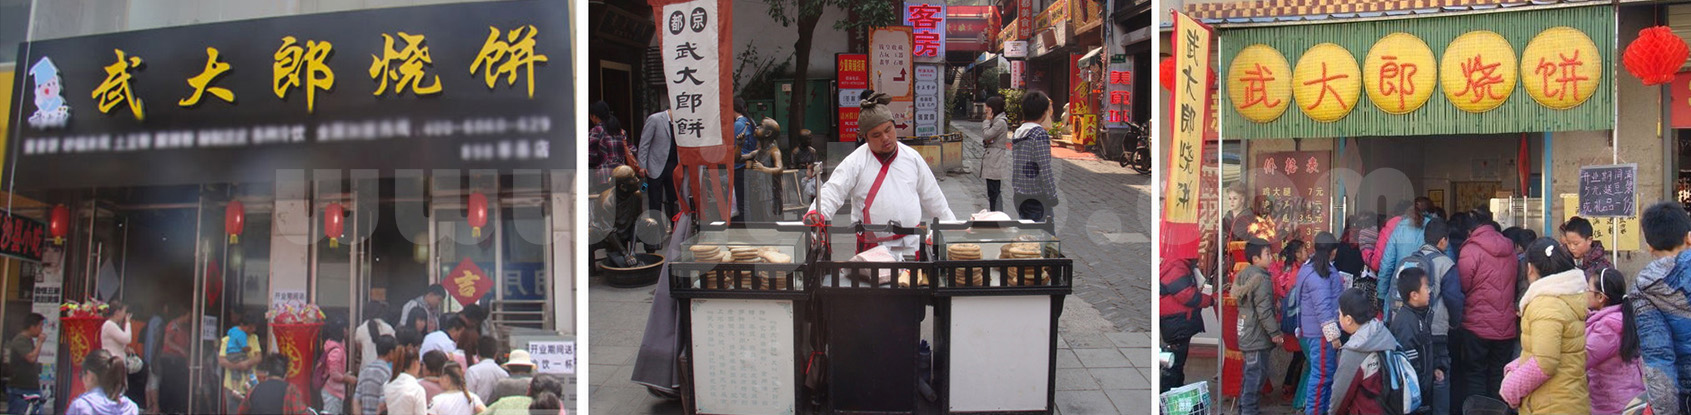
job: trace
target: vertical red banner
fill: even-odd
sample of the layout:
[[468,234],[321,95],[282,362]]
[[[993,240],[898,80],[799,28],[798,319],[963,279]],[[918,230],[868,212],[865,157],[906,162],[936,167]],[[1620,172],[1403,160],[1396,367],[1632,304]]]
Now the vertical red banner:
[[1031,37],[1032,33],[1033,19],[1033,9],[1032,0],[1017,0],[1017,18],[1021,22],[1017,27],[1018,32],[1016,36],[1017,40],[1025,40]]
[[860,96],[863,91],[868,88],[868,54],[845,54],[836,54],[837,88],[839,92],[838,103],[838,142],[855,142],[857,138]]

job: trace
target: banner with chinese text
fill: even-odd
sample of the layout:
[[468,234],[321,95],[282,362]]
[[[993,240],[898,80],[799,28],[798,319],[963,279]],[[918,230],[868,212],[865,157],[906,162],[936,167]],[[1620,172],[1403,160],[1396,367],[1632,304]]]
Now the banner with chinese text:
[[1613,128],[1614,11],[1606,7],[1574,7],[1568,8],[1334,24],[1235,29],[1223,31],[1217,71],[1227,92],[1220,97],[1226,139],[1313,137],[1392,136],[1558,131],[1608,130]]
[[1081,59],[1085,54],[1071,52],[1069,60],[1069,106],[1066,123],[1072,142],[1084,145],[1089,145],[1095,142],[1097,133],[1098,85],[1095,81],[1100,78],[1101,68],[1094,66],[1089,67],[1082,64]]
[[18,189],[186,184],[219,181],[275,181],[278,169],[557,168],[575,163],[571,34],[566,2],[545,0],[387,8],[203,24],[30,42],[19,49],[15,92],[9,114]]
[[946,5],[942,0],[932,2],[907,2],[903,4],[903,24],[912,28],[913,47],[911,52],[916,62],[925,63],[941,63],[945,62],[947,21],[946,10]]
[[1209,113],[1207,108],[1209,87],[1205,84],[1210,53],[1211,29],[1182,13],[1174,12],[1173,53],[1176,73],[1172,90],[1175,112],[1170,114],[1171,140],[1166,172],[1167,182],[1164,188],[1162,213],[1163,217],[1161,255],[1166,259],[1196,258],[1198,241],[1197,210],[1205,119]]
[[837,76],[836,83],[839,95],[838,100],[838,142],[853,142],[857,140],[858,128],[857,121],[860,110],[861,96],[862,92],[868,88],[868,54],[845,54],[836,54],[836,64]]

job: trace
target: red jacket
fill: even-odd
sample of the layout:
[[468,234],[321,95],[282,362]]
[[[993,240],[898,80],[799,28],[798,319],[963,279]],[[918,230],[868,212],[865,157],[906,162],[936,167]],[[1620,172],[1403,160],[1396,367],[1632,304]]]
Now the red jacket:
[[1365,252],[1365,259],[1369,268],[1374,270],[1376,274],[1382,273],[1379,269],[1380,263],[1390,239],[1390,235],[1402,218],[1401,214],[1400,216],[1395,216],[1388,220],[1385,225],[1380,231],[1373,250]]
[[1160,269],[1159,317],[1180,316],[1184,315],[1197,317],[1197,311],[1213,306],[1213,296],[1202,294],[1202,286],[1197,285],[1191,269],[1190,260],[1163,260]]
[[1489,340],[1504,340],[1516,338],[1518,332],[1517,323],[1516,290],[1518,264],[1513,242],[1489,226],[1480,226],[1473,230],[1461,248],[1457,264],[1464,300],[1464,313],[1461,327],[1473,333],[1477,337]]

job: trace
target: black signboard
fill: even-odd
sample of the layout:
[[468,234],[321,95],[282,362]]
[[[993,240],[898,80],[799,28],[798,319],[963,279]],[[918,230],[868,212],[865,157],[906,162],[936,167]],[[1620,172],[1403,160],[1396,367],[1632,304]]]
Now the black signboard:
[[1630,217],[1636,215],[1636,182],[1637,164],[1622,164],[1618,165],[1588,166],[1580,168],[1578,208],[1578,215],[1588,217]]
[[8,212],[0,216],[0,255],[32,261],[40,261],[48,236],[47,229],[44,223]]
[[573,169],[575,149],[570,18],[565,0],[534,0],[394,8],[237,21],[31,42],[20,45],[9,156],[18,189],[272,181],[281,169]]

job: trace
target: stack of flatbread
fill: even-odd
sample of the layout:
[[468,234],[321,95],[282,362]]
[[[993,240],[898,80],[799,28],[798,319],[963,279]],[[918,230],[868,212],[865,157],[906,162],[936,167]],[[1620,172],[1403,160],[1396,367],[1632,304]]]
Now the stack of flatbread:
[[[768,271],[758,272],[758,277],[762,282],[762,289],[785,290],[790,289],[787,273],[778,271],[772,274]],[[792,256],[784,254],[774,247],[764,247],[759,253],[759,261],[764,263],[777,264],[788,264],[792,263]]]
[[[956,286],[986,286],[983,269],[970,267],[951,269],[951,283]],[[947,259],[951,261],[976,261],[981,259],[981,247],[977,244],[960,243],[947,246]]]
[[695,245],[688,248],[694,257],[694,262],[724,262],[724,257],[722,254],[720,247],[711,245]]
[[[1041,267],[1013,267],[1009,269],[1008,283],[1012,285],[1039,285],[1044,283],[1046,270]],[[1039,244],[1033,243],[1013,243],[1004,245],[1001,249],[999,259],[1038,259],[1043,258]],[[1031,275],[1023,276],[1024,271]]]
[[[707,245],[696,245],[689,248],[696,262],[733,263],[749,264],[760,263],[792,263],[791,256],[780,252],[780,248],[768,246],[736,246],[726,247]],[[704,273],[702,285],[705,289],[734,289],[737,281],[742,289],[764,289],[787,290],[789,285],[785,272],[759,272],[755,275],[751,273],[725,270],[719,270]]]

